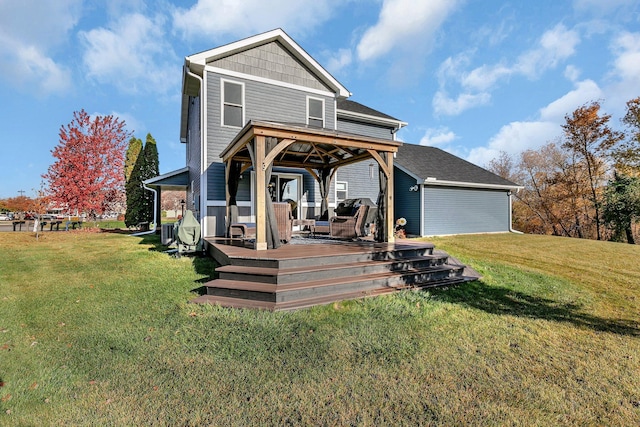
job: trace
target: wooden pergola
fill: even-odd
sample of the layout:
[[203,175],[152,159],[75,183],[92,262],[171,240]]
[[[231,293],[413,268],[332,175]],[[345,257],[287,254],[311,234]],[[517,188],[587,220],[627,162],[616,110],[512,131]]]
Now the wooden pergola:
[[253,167],[256,175],[256,183],[254,197],[256,209],[256,251],[279,246],[276,237],[272,243],[271,231],[275,225],[271,200],[268,196],[268,185],[273,167],[304,168],[315,178],[319,185],[322,200],[321,209],[324,214],[328,208],[328,194],[331,182],[338,168],[368,159],[374,159],[379,166],[380,193],[378,199],[378,217],[376,223],[376,240],[382,242],[393,242],[394,221],[393,206],[393,162],[394,154],[402,143],[395,141],[337,132],[327,129],[260,121],[250,121],[237,135],[220,155],[226,166],[226,186],[227,230],[230,224],[236,221],[237,211],[236,197],[239,178],[243,172]]

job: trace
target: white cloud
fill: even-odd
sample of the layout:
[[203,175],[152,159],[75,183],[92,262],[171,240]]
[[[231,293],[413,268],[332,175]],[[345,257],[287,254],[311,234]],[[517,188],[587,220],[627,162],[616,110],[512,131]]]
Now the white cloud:
[[441,127],[439,128],[433,128],[427,129],[424,135],[420,140],[419,145],[432,146],[445,146],[453,141],[457,138],[456,134],[452,131],[445,127]]
[[611,69],[607,76],[607,85],[604,89],[606,94],[604,106],[609,113],[621,116],[625,113],[625,103],[630,100],[640,95],[640,33],[632,33],[624,32],[616,36],[612,42],[610,49],[614,58],[612,62]]
[[576,67],[572,65],[568,65],[565,69],[564,74],[565,78],[572,82],[577,82],[581,74],[581,70]]
[[357,47],[358,58],[362,61],[372,60],[388,53],[397,48],[410,49],[414,50],[417,42],[423,45],[429,45],[433,34],[453,11],[457,8],[459,1],[453,0],[434,0],[417,2],[413,0],[383,0],[383,5],[377,23],[365,32]]
[[171,46],[165,41],[163,30],[164,18],[157,16],[153,19],[136,13],[122,16],[108,28],[99,28],[79,33],[85,49],[83,56],[83,62],[88,71],[88,76],[95,79],[101,83],[110,83],[117,87],[124,92],[133,93],[144,91],[151,91],[165,94],[179,82],[179,61],[166,62],[174,57]]
[[472,149],[467,157],[467,160],[478,165],[486,165],[493,159],[497,158],[502,151],[512,155],[517,154],[528,149],[537,148],[545,144],[560,134],[560,128],[557,123],[542,121],[532,121],[530,122],[513,122],[503,126],[495,136],[491,138],[487,146],[479,147]]
[[491,98],[489,94],[485,92],[476,94],[468,93],[459,94],[457,98],[454,99],[448,96],[446,92],[442,91],[437,91],[433,99],[432,104],[436,115],[444,114],[445,115],[457,115],[469,109],[479,106],[488,104]]
[[[433,98],[433,104],[436,114],[457,115],[471,108],[489,103],[491,96],[489,91],[495,88],[503,80],[515,75],[523,75],[529,78],[536,78],[541,74],[549,69],[557,67],[559,63],[575,54],[575,49],[580,40],[578,33],[574,30],[568,30],[561,23],[541,36],[537,46],[520,55],[512,64],[501,63],[490,65],[485,64],[466,72],[463,68],[471,62],[471,53],[467,52],[452,58],[448,58],[439,66],[438,77],[440,88]],[[447,96],[446,86],[460,86],[461,93],[455,98]]]
[[40,95],[66,92],[71,86],[70,70],[54,59],[56,50],[67,40],[70,30],[74,28],[79,19],[81,2],[77,0],[71,0],[51,2],[44,2],[33,0],[25,0],[20,2],[0,1],[0,77],[17,86],[23,87]]
[[480,165],[486,165],[503,151],[512,155],[516,155],[528,149],[536,149],[560,136],[562,132],[561,126],[564,122],[564,115],[569,114],[582,105],[592,100],[597,100],[603,93],[596,83],[591,80],[584,80],[575,84],[575,89],[540,109],[537,120],[512,122],[502,127],[497,134],[492,137],[486,146],[478,147],[471,150],[467,158],[470,162]]
[[568,30],[563,24],[559,24],[552,29],[544,33],[539,42],[539,46],[531,50],[520,56],[514,66],[514,70],[530,78],[535,78],[547,70],[555,67],[562,61],[572,56],[575,52],[575,48],[579,44],[580,40],[578,33],[574,30]]
[[462,78],[461,83],[463,87],[474,90],[485,91],[492,87],[500,80],[512,74],[512,70],[506,66],[500,65],[489,66],[484,65],[473,70]]
[[595,101],[603,97],[603,93],[599,86],[592,80],[585,80],[576,83],[574,89],[555,101],[540,109],[540,119],[547,121],[552,121],[558,123],[563,121],[565,115],[571,113],[581,106],[591,101]]
[[229,35],[237,37],[244,37],[277,28],[282,28],[291,34],[307,33],[321,25],[331,17],[334,8],[343,4],[338,0],[317,0],[313,1],[281,0],[266,1],[262,0],[199,0],[189,9],[178,8],[173,12],[174,28],[188,38],[216,38],[223,35]]
[[615,67],[614,72],[623,80],[640,81],[640,33],[630,33],[626,32],[619,35],[614,41],[613,46],[613,50],[617,55],[614,64]]
[[352,51],[349,49],[340,49],[334,54],[329,54],[326,67],[329,72],[333,74],[337,74],[352,63]]

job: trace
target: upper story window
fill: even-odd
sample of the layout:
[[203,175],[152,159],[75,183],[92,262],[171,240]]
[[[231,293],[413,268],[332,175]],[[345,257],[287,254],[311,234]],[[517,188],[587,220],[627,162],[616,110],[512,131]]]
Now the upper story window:
[[321,128],[324,127],[324,100],[316,98],[307,98],[308,101],[307,106],[307,117],[308,125]]
[[222,126],[241,127],[244,125],[244,85],[240,83],[222,80],[222,98],[223,102],[222,121]]

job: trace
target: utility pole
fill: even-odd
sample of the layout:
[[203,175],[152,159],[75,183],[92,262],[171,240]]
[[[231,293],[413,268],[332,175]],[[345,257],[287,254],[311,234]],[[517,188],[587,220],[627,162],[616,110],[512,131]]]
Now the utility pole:
[[17,192],[21,195],[19,196],[24,196],[25,190],[19,190]]

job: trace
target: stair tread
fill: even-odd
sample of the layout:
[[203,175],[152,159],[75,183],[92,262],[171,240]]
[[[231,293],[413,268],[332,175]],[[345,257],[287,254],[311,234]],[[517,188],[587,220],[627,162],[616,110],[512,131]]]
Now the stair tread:
[[[359,267],[365,265],[381,265],[398,263],[399,259],[389,259],[385,260],[371,260],[364,262],[353,262],[325,265],[301,267],[282,268],[268,267],[240,266],[231,264],[216,268],[217,272],[272,276],[278,275],[278,276],[290,274],[309,272],[345,269],[343,268]],[[400,261],[404,263],[409,263],[432,260],[446,259],[448,255],[425,255],[413,257],[404,258]]]
[[309,288],[334,285],[339,284],[355,283],[377,279],[415,275],[423,273],[432,273],[455,270],[462,270],[461,266],[440,265],[422,269],[410,269],[399,272],[388,272],[374,273],[356,276],[346,277],[340,279],[336,278],[323,279],[308,281],[283,284],[274,284],[239,280],[221,279],[215,279],[206,283],[204,287],[212,287],[243,290],[251,290],[261,292],[270,292]]

